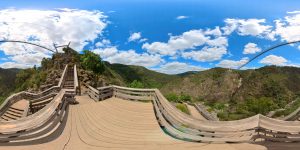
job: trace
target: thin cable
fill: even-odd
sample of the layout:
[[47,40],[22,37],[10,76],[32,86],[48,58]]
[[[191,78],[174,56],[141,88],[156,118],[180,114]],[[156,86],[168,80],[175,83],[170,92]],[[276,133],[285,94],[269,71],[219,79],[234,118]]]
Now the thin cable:
[[298,43],[300,42],[300,40],[295,40],[297,41],[286,42],[275,45],[263,51],[249,60],[249,61],[237,68],[238,69],[240,69],[248,64],[257,58],[265,53],[277,48],[283,46],[291,44]]

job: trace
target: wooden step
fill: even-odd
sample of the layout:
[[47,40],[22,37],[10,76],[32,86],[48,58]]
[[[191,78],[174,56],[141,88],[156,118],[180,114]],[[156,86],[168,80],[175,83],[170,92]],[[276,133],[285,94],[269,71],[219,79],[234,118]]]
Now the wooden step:
[[12,120],[16,120],[21,117],[16,117],[12,115],[6,113],[2,116],[6,116],[6,117],[11,119]]
[[23,112],[24,110],[19,109],[17,108],[11,107],[8,109],[11,109],[15,111]]
[[14,113],[15,114],[22,115],[23,111],[17,111],[13,109],[8,109],[7,112]]
[[8,111],[4,113],[20,118],[21,116],[22,118],[22,114],[10,112],[11,111]]
[[1,120],[9,121],[10,120],[2,116],[1,117],[0,116]]
[[31,105],[32,106],[38,105],[45,104],[49,103],[53,98],[49,98],[47,99],[35,102],[32,102]]
[[12,119],[6,116],[2,115],[1,118],[7,121],[13,120]]

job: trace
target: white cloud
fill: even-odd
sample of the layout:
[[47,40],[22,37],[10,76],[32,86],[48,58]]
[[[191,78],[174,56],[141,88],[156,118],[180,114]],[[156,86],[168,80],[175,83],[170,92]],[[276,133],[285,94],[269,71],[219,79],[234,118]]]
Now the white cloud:
[[291,11],[286,13],[290,14],[296,14],[300,13],[300,11]]
[[268,65],[275,65],[280,66],[287,65],[288,59],[287,61],[284,57],[280,56],[272,55],[268,55],[270,56],[267,56],[260,61],[260,63]]
[[300,44],[298,47],[299,51],[300,49]]
[[136,65],[148,67],[152,67],[157,65],[164,61],[159,55],[152,55],[145,53],[140,54],[135,52],[134,50],[130,50],[126,51],[120,51],[114,55],[106,58],[104,59],[112,63],[118,63],[130,65]]
[[143,38],[138,41],[140,42],[144,42],[148,40],[147,38]]
[[263,25],[267,22],[266,21],[265,19],[234,19],[228,18],[230,19],[225,19],[226,26],[222,28],[224,32],[225,35],[229,35],[230,34],[234,31],[237,30],[238,34],[244,36],[250,35],[251,36],[255,36],[263,38],[266,38],[271,40],[275,40],[274,35],[272,32],[272,26],[268,25]]
[[217,37],[217,38],[210,40],[208,40],[206,44],[212,47],[227,47],[228,45],[228,41],[227,37]]
[[136,41],[140,39],[141,39],[142,35],[141,37],[141,32],[134,32],[136,33],[132,33],[128,39],[129,42]]
[[163,55],[168,55],[172,56],[176,54],[178,50],[179,51],[182,51],[188,49],[192,49],[198,46],[200,46],[206,43],[210,38],[210,37],[205,36],[204,32],[200,29],[201,30],[192,30],[185,32],[181,35],[177,36],[170,36],[170,38],[167,43],[161,42],[154,42],[150,44],[148,43],[143,44],[142,48],[147,50],[150,53],[157,53]]
[[287,41],[289,41],[300,40],[300,11],[295,11],[291,13],[289,13],[290,15],[285,17],[284,19],[275,20],[276,28],[275,33],[280,36],[282,40]]
[[208,29],[205,31],[205,35],[209,35],[220,36],[222,35],[222,33],[219,27],[218,26],[214,29]]
[[102,59],[111,63],[117,63],[129,65],[135,65],[147,67],[153,67],[165,61],[159,56],[161,55],[156,55],[145,53],[137,53],[133,50],[118,50],[116,46],[111,46],[113,47],[101,48],[100,48],[93,50],[92,51],[100,55]]
[[187,16],[177,16],[176,19],[179,20],[190,18]]
[[243,54],[254,54],[258,52],[261,52],[261,48],[257,47],[257,44],[253,43],[249,43],[245,45],[244,48]]
[[95,46],[98,47],[105,47],[110,46],[111,43],[110,40],[104,39],[103,40],[96,43]]
[[101,49],[97,49],[93,50],[94,53],[99,54],[101,58],[105,58],[110,57],[118,53],[118,49],[114,46],[113,47],[109,47]]
[[23,64],[33,65],[36,64],[40,64],[41,60],[44,58],[49,58],[50,56],[43,53],[28,53],[24,54],[21,54],[12,56],[11,59],[16,62]]
[[216,64],[216,66],[226,68],[230,68],[235,69],[248,62],[249,60],[249,58],[247,57],[246,57],[242,58],[243,59],[237,61],[231,60],[222,60],[220,63]]
[[[168,56],[177,57],[177,55],[181,55],[187,58],[191,58],[198,61],[206,61],[206,60],[210,61],[220,59],[223,55],[227,53],[226,47],[228,46],[228,41],[227,37],[223,37],[219,27],[214,28],[216,29],[209,29],[203,30],[201,29],[197,30],[193,30],[187,31],[177,36],[172,36],[172,34],[167,42],[159,42],[147,43],[143,44],[142,48],[148,50],[146,51],[152,54],[159,54],[164,56]],[[193,50],[200,48],[198,47],[203,46],[202,50]],[[207,58],[202,58],[208,56],[206,55],[211,55]],[[188,50],[192,50],[194,51],[186,52]],[[212,56],[216,52],[216,56]],[[194,56],[195,53],[198,56]]]
[[203,68],[198,66],[190,65],[185,63],[179,62],[170,62],[160,66],[161,67],[157,69],[153,69],[159,72],[170,74],[176,74],[183,73],[189,71],[201,71],[206,69],[207,68]]
[[196,50],[188,52],[183,52],[182,54],[183,58],[188,59],[192,59],[201,62],[209,62],[219,60],[223,57],[222,56],[226,54],[227,53],[227,49],[224,47],[204,47],[204,48],[200,50]]
[[0,68],[23,68],[21,69],[33,67],[33,65],[21,64],[22,63],[10,62],[5,62],[0,64]]
[[[107,26],[106,17],[99,11],[92,11],[73,9],[40,10],[30,10],[8,9],[2,9],[0,12],[0,37],[7,39],[29,41],[51,48],[53,47],[53,43],[60,45],[66,44],[71,40],[71,47],[77,50],[82,50],[84,46],[91,42],[92,42],[102,34],[103,30]],[[43,49],[28,45],[12,43],[0,43],[0,49],[8,56],[16,61],[8,65],[25,63],[25,66],[34,63],[39,64],[42,58],[38,56],[47,56],[51,53]],[[25,56],[29,58],[34,56],[34,60],[25,59]]]

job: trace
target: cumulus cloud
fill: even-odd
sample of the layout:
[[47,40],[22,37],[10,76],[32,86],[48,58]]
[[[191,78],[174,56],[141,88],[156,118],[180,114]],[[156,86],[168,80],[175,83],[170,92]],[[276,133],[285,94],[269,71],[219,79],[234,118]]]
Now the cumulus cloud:
[[182,16],[177,16],[176,19],[179,20],[190,18],[187,16],[180,15]]
[[165,61],[159,56],[161,55],[157,55],[145,53],[138,53],[134,50],[120,50],[115,46],[111,46],[113,47],[100,48],[93,50],[92,51],[100,55],[102,59],[111,63],[117,63],[129,65],[135,65],[149,67],[153,67]]
[[181,35],[177,36],[171,36],[167,43],[161,42],[154,42],[150,44],[148,43],[143,44],[142,48],[147,50],[148,52],[153,53],[158,53],[164,55],[175,55],[178,50],[184,50],[193,48],[197,46],[203,45],[208,39],[209,41],[209,37],[206,37],[202,30],[192,30],[185,32]]
[[94,53],[99,54],[101,58],[105,58],[110,57],[118,53],[118,49],[114,46],[113,47],[109,47],[98,49],[93,50]]
[[237,31],[239,35],[245,36],[249,35],[251,36],[255,36],[263,38],[266,38],[271,40],[275,40],[274,34],[272,31],[272,26],[268,25],[263,25],[267,22],[266,21],[265,19],[237,19],[227,18],[229,19],[225,19],[226,26],[222,28],[224,32],[225,35],[228,35],[235,31]]
[[192,59],[201,62],[209,62],[219,60],[223,57],[222,56],[226,54],[227,53],[227,49],[224,47],[205,47],[200,50],[196,50],[188,52],[184,52],[182,53],[182,57],[186,59]]
[[217,26],[215,29],[208,29],[205,31],[205,35],[209,35],[220,36],[222,35],[222,33],[220,29],[221,28]]
[[21,69],[33,67],[33,65],[24,64],[13,62],[5,62],[0,64],[0,68],[6,68],[4,69],[11,68],[21,68]]
[[268,55],[270,56],[267,56],[260,61],[260,63],[268,65],[275,65],[280,66],[287,65],[288,59],[287,61],[284,57],[280,56],[272,55]]
[[110,40],[104,39],[102,41],[98,41],[95,45],[97,47],[107,47],[111,45],[111,44]]
[[233,60],[226,60],[228,59],[223,60],[215,66],[226,68],[230,68],[235,69],[248,62],[249,60],[249,58],[247,57],[246,57],[242,58],[243,59],[237,61]]
[[244,46],[243,54],[254,54],[258,52],[261,52],[261,48],[257,47],[257,44],[253,43],[249,43]]
[[114,55],[106,58],[104,59],[112,63],[118,63],[130,65],[136,65],[148,67],[152,67],[157,65],[164,61],[163,60],[159,55],[153,55],[145,53],[140,54],[135,52],[134,50],[130,50],[126,51],[120,51]]
[[[185,32],[180,35],[176,36],[170,36],[169,42],[154,42],[150,44],[148,43],[143,44],[142,48],[147,50],[150,53],[155,54],[166,55],[174,57],[177,54],[181,54],[185,58],[193,59],[199,61],[211,61],[220,59],[223,55],[227,53],[228,39],[225,37],[219,36],[221,35],[219,27],[214,28],[213,30],[209,29],[205,30],[205,31],[201,29],[197,30],[192,30]],[[200,46],[205,46],[200,50],[193,50]],[[185,52],[188,50],[192,50],[193,51]]]
[[186,64],[187,63],[177,62],[170,62],[160,66],[160,68],[156,69],[155,70],[162,73],[172,74],[176,74],[183,73],[189,71],[201,71],[207,69],[202,67]]
[[280,36],[283,41],[289,41],[300,40],[300,11],[289,12],[290,15],[285,17],[286,18],[282,19],[275,20],[276,28],[275,33]]
[[136,33],[132,33],[128,39],[129,43],[130,42],[139,40],[142,36],[141,37],[141,32],[134,32]]
[[[51,48],[53,47],[53,43],[60,45],[66,44],[71,40],[71,47],[77,50],[82,50],[84,46],[93,41],[101,35],[103,30],[107,25],[106,18],[100,11],[92,11],[73,9],[40,10],[31,10],[9,9],[2,9],[0,12],[0,37],[6,39],[28,41]],[[14,60],[13,63],[7,63],[10,67],[13,64],[26,64],[21,66],[27,66],[34,63],[39,64],[43,56],[47,57],[51,54],[43,49],[28,45],[11,43],[1,43],[0,48],[6,56],[7,55]],[[31,57],[35,58],[33,60],[27,59]]]

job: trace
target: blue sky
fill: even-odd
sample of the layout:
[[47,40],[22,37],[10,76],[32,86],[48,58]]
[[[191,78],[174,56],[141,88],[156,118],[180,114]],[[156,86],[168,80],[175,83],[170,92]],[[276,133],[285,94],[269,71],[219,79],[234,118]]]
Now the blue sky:
[[[192,70],[201,70],[216,67],[223,67],[236,68],[264,49],[277,43],[300,39],[300,2],[293,0],[282,1],[276,0],[258,0],[246,1],[230,0],[226,1],[216,0],[203,0],[199,1],[193,0],[153,0],[149,1],[141,0],[92,0],[88,1],[80,0],[75,2],[67,0],[61,1],[29,1],[3,0],[0,4],[0,38],[29,40],[38,39],[35,42],[51,47],[53,42],[61,44],[71,41],[75,50],[89,49],[101,55],[103,59],[111,62],[145,66],[150,69],[166,73],[174,74]],[[15,67],[26,68],[38,63],[44,57],[48,57],[52,54],[30,46],[7,44],[0,44],[0,67],[6,68]],[[292,66],[300,66],[300,49],[299,44],[279,48],[265,54],[245,67],[247,68],[255,68],[267,65]],[[34,10],[33,13],[27,10]]]

